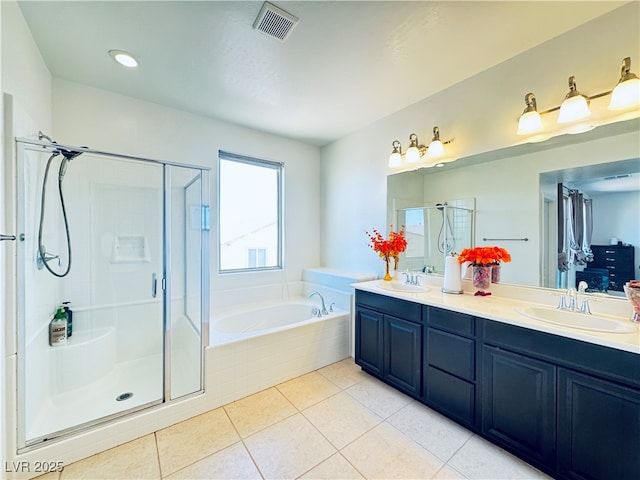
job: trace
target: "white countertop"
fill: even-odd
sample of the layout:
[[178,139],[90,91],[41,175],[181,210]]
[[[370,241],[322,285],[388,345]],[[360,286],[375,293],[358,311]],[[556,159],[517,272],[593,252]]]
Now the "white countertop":
[[[640,354],[640,327],[636,324],[634,333],[612,333],[586,330],[562,326],[530,318],[515,311],[529,306],[540,306],[555,307],[557,303],[557,293],[544,289],[532,289],[529,296],[525,287],[515,287],[514,294],[508,296],[510,288],[503,286],[492,286],[492,290],[499,290],[488,296],[474,296],[471,287],[463,294],[446,294],[441,292],[437,280],[427,280],[429,291],[416,293],[393,291],[380,287],[381,279],[353,284],[356,289],[454,311],[496,321],[617,349]],[[610,304],[610,300],[595,298],[590,307],[594,315],[622,322],[631,323],[628,316],[620,313],[625,310],[626,305],[619,300],[615,300]]]

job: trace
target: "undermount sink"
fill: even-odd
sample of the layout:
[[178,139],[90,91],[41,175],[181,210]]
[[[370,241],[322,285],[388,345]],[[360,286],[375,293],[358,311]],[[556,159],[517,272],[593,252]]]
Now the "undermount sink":
[[514,309],[519,313],[530,318],[537,320],[562,326],[586,330],[610,333],[633,333],[639,331],[634,323],[611,319],[593,315],[589,315],[581,313],[555,309],[546,307],[532,307],[519,308]]
[[405,283],[401,281],[385,281],[383,280],[379,282],[378,287],[388,290],[402,292],[411,292],[409,293],[425,292],[429,290],[428,287],[420,285],[413,285]]

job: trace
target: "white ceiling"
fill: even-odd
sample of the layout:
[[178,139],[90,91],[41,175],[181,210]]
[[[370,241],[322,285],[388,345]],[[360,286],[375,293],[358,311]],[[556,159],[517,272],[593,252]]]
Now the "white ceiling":
[[[329,143],[616,8],[627,2],[497,1],[371,1],[272,1],[301,20],[284,43],[255,31],[251,26],[261,7],[261,1],[101,1],[22,1],[18,3],[45,61],[53,76],[317,145]],[[140,66],[133,71],[119,66],[106,54],[111,48],[129,51],[139,59]]]

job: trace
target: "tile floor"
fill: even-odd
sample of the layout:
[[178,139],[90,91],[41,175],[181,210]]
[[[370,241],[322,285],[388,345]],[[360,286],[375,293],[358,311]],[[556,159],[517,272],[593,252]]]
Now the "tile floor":
[[351,359],[346,359],[128,443],[67,466],[62,472],[45,476],[38,480],[101,479],[318,479],[549,479],[546,475],[360,370]]

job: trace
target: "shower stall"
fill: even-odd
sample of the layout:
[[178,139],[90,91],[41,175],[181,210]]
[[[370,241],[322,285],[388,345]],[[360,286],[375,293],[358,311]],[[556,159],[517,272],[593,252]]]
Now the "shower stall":
[[[28,449],[139,410],[203,392],[203,353],[208,341],[209,172],[207,168],[122,155],[40,141],[17,139],[17,299],[18,367],[17,378],[18,448]],[[50,344],[50,324],[59,307],[64,303],[69,311],[66,341]]]
[[445,257],[454,253],[459,253],[462,249],[472,247],[474,236],[474,209],[440,203],[430,206],[397,209],[397,224],[405,226],[405,234],[408,244],[404,256],[403,265],[412,270],[424,270],[431,273],[444,273]]

